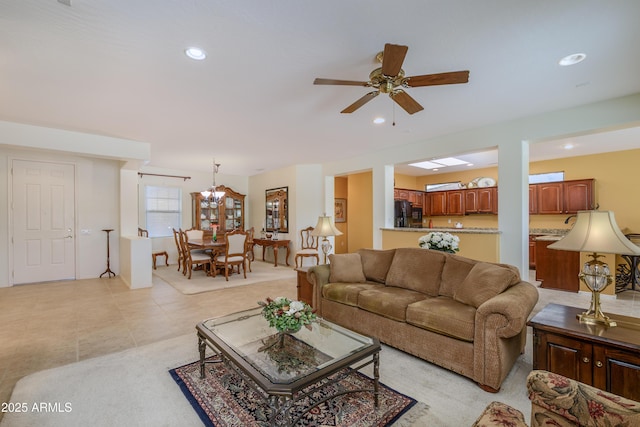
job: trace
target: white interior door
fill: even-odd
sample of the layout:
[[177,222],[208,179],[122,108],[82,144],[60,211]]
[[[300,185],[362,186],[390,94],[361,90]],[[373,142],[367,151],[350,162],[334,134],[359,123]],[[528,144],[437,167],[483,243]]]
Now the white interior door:
[[74,200],[75,184],[75,165],[32,161],[12,160],[12,183],[13,283],[17,284],[59,280],[75,278],[75,246],[74,242],[75,206]]

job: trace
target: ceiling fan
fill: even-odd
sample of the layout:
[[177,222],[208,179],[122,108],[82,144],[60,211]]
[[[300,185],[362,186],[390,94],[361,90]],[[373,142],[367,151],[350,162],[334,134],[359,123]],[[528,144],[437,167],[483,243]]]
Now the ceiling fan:
[[407,46],[386,43],[383,51],[377,54],[376,59],[382,63],[381,67],[372,71],[369,76],[369,81],[363,82],[357,81],[317,78],[313,81],[315,85],[341,85],[371,87],[377,89],[368,93],[349,106],[340,113],[352,113],[377,96],[381,93],[387,94],[409,114],[413,114],[424,109],[421,105],[406,92],[402,88],[452,84],[468,83],[469,70],[405,77],[404,71],[401,67],[408,50]]

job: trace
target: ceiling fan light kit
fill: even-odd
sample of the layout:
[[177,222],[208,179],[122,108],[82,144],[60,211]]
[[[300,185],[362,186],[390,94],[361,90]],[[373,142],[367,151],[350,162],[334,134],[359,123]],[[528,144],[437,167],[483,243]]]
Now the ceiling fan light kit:
[[373,70],[369,76],[368,82],[319,78],[315,78],[314,85],[338,85],[372,87],[377,90],[368,93],[349,106],[340,113],[352,113],[361,107],[381,93],[387,94],[409,114],[413,114],[424,109],[421,105],[401,88],[467,83],[469,78],[469,70],[406,77],[403,69],[401,68],[408,50],[407,46],[386,43],[383,52],[376,54],[376,59],[383,65]]

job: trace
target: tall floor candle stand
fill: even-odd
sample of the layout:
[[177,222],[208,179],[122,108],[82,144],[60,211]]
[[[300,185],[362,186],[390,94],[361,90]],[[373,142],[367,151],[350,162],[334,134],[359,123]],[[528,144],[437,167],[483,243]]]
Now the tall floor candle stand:
[[114,230],[112,229],[103,229],[102,231],[106,232],[107,236],[107,267],[106,271],[101,274],[100,277],[101,279],[103,275],[108,274],[108,278],[115,277],[116,275],[110,268],[110,250],[109,233]]

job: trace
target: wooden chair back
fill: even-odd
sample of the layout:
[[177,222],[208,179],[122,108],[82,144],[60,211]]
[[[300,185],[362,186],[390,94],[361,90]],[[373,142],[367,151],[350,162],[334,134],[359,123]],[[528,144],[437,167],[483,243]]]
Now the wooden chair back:
[[318,250],[318,236],[312,236],[312,232],[315,228],[311,226],[300,231],[301,239],[301,249],[313,249]]

